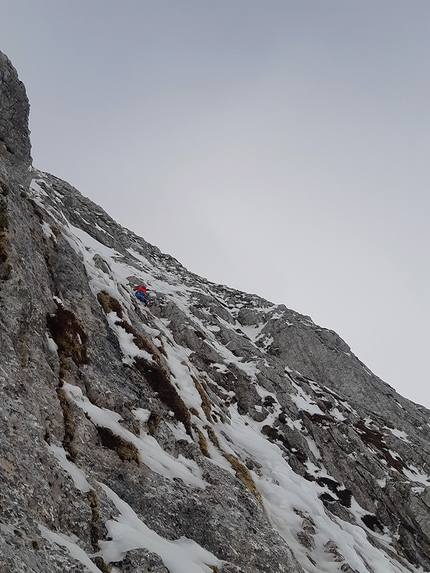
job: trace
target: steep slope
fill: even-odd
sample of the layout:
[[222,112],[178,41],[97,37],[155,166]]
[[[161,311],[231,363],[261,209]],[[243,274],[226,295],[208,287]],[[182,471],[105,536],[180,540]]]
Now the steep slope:
[[[213,284],[187,271],[182,265],[121,226],[67,183],[32,168],[27,124],[28,104],[23,87],[6,57],[0,56],[1,148],[0,258],[1,462],[0,572],[70,572],[91,571],[175,573],[327,572],[392,573],[430,571],[429,411],[406,400],[370,372],[335,333],[315,325],[310,318],[251,295]],[[151,302],[147,308],[134,298],[133,285],[147,284]]]

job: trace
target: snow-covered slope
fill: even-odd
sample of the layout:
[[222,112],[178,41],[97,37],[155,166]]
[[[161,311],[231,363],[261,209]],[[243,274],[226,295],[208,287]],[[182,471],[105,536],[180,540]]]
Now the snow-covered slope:
[[[67,183],[30,167],[29,155],[15,163],[7,150],[0,159],[2,246],[0,302],[2,464],[1,468],[0,571],[119,571],[187,573],[294,572],[398,573],[430,571],[430,524],[429,411],[403,398],[366,368],[336,334],[314,324],[311,319],[258,297],[211,283],[187,271],[180,263],[122,227]],[[147,284],[151,304],[146,308],[134,297],[133,286]],[[17,126],[11,118],[3,129],[11,151]],[[19,88],[2,83],[10,100]]]

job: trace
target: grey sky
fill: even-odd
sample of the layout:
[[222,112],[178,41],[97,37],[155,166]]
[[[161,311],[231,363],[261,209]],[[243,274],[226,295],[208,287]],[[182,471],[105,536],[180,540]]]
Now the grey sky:
[[260,295],[311,316],[314,321],[339,333],[363,362],[402,394],[430,407],[429,356],[430,135],[430,1],[364,0],[215,0],[90,0],[0,0],[0,49],[10,57],[26,86],[30,101],[34,166],[67,180],[109,212],[118,221],[181,261],[187,268],[214,281]]

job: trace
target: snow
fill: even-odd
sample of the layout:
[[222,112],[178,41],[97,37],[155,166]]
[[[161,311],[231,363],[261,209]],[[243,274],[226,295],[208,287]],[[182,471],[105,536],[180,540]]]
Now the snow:
[[39,524],[39,528],[43,537],[47,540],[64,547],[67,548],[72,556],[83,564],[93,573],[100,573],[100,569],[94,564],[85,552],[77,545],[75,536],[71,537],[61,534],[56,533]]
[[132,414],[140,421],[144,423],[147,423],[150,417],[151,413],[151,411],[146,409],[141,408],[137,408],[139,409],[132,410]]
[[170,422],[166,422],[166,424],[169,428],[172,433],[172,434],[177,441],[182,440],[184,440],[189,443],[194,443],[192,439],[186,432],[184,425],[181,422],[176,425]]
[[[246,458],[250,456],[261,465],[261,475],[251,472],[254,481],[262,497],[267,515],[273,526],[287,542],[306,571],[314,573],[332,573],[340,571],[341,563],[333,561],[330,555],[326,551],[325,544],[330,541],[334,542],[351,567],[359,573],[368,573],[367,563],[371,563],[374,570],[380,573],[405,573],[415,570],[392,562],[386,553],[374,546],[367,538],[367,534],[360,525],[354,525],[334,517],[330,518],[318,496],[322,489],[314,482],[309,482],[294,472],[283,457],[280,448],[255,431],[250,418],[238,414],[236,406],[230,406],[231,425],[217,424],[231,441],[230,446],[238,457]],[[314,538],[316,548],[311,550],[304,548],[298,540],[297,535],[301,529],[302,518],[298,515],[297,510],[303,515],[312,516],[317,532]],[[358,517],[366,513],[353,499],[352,513]],[[389,545],[389,537],[374,533],[373,536]],[[314,568],[307,556],[308,552],[319,566]]]
[[273,344],[274,340],[273,336],[272,335],[268,335],[264,334],[258,340],[260,346],[261,346],[266,350]]
[[[33,179],[30,184],[29,191],[35,201],[38,200],[41,207],[44,207],[43,200],[39,197],[48,197],[48,195],[46,191],[42,188],[37,179]],[[43,183],[44,182],[39,179],[39,181]]]
[[409,478],[412,481],[420,483],[426,486],[430,486],[430,477],[426,474],[422,472],[415,467],[411,465],[409,469],[405,468],[402,470],[405,476]]
[[407,443],[411,443],[410,442],[408,439],[408,434],[405,432],[395,428],[394,429],[389,427],[386,427],[385,425],[384,429],[388,430],[396,437]]
[[68,460],[66,452],[63,447],[52,445],[47,445],[47,449],[53,454],[59,463],[59,464],[72,478],[77,489],[83,492],[88,492],[91,488],[86,478],[85,473],[81,470],[73,463]]
[[262,330],[266,324],[267,323],[263,323],[257,326],[255,325],[251,325],[241,326],[240,328],[245,335],[253,342],[255,343],[257,339],[260,335]]
[[150,263],[148,259],[143,256],[135,250],[131,248],[127,248],[126,250],[136,259],[140,261],[147,269],[151,269],[155,267]]
[[96,223],[94,226],[99,230],[105,234],[113,238],[113,236],[109,233],[105,229],[101,227]]
[[141,521],[131,507],[106,485],[99,483],[106,494],[113,502],[120,514],[115,520],[109,520],[105,523],[110,541],[100,541],[101,550],[99,554],[107,563],[120,561],[125,553],[133,549],[144,548],[160,556],[165,566],[169,569],[170,573],[213,573],[213,567],[221,567],[223,562],[189,538],[182,537],[173,541],[168,540],[156,533]]
[[316,444],[314,440],[306,433],[304,433],[303,436],[305,439],[308,445],[309,449],[317,460],[322,458],[320,457],[322,457],[317,445]]
[[57,344],[55,342],[48,333],[46,333],[47,343],[48,341],[48,346],[49,350],[55,353],[56,351],[57,353],[58,348]]
[[229,370],[227,366],[224,364],[217,363],[213,363],[212,365],[211,363],[211,367],[218,371],[218,372],[223,374],[227,374]]
[[203,420],[205,415],[202,409],[202,402],[193,379],[193,374],[195,379],[199,378],[199,374],[192,366],[189,361],[189,357],[191,351],[175,343],[170,337],[169,333],[165,332],[165,336],[170,338],[165,340],[164,345],[164,349],[167,355],[167,361],[171,372],[173,376],[171,380],[187,407],[196,409],[200,414]]
[[163,450],[153,436],[147,434],[142,430],[139,438],[120,425],[121,415],[105,408],[101,408],[91,403],[82,393],[81,388],[64,382],[64,388],[71,400],[85,412],[94,425],[110,429],[116,435],[134,445],[141,454],[142,462],[155,472],[169,479],[180,478],[188,485],[203,489],[208,485],[202,478],[202,471],[193,460],[189,460],[181,456],[175,458]]
[[49,239],[51,238],[55,240],[56,240],[55,237],[54,233],[53,233],[50,225],[44,221],[41,223],[43,234],[44,232],[45,237]]
[[317,414],[325,416],[325,414],[308,394],[299,386],[293,382],[292,383],[297,392],[297,395],[291,395],[291,400],[295,403],[299,410],[303,410],[311,414]]
[[123,354],[123,363],[127,365],[132,366],[136,357],[140,357],[149,363],[154,364],[153,357],[146,351],[138,348],[134,341],[134,334],[126,331],[121,325],[116,323],[118,317],[115,312],[110,312],[107,316],[108,323],[117,336],[118,341]]
[[341,413],[337,407],[330,409],[330,415],[336,420],[340,422],[347,420],[346,416],[345,416]]

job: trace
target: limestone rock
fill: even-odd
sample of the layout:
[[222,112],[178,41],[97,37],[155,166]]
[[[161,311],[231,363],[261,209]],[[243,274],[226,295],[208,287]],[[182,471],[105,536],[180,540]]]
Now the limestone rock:
[[16,71],[9,60],[4,54],[0,52],[0,107],[1,111],[0,120],[0,155],[7,164],[12,165],[23,163],[29,166],[31,162],[30,150],[31,150],[28,125],[29,105],[24,85],[18,78]]

